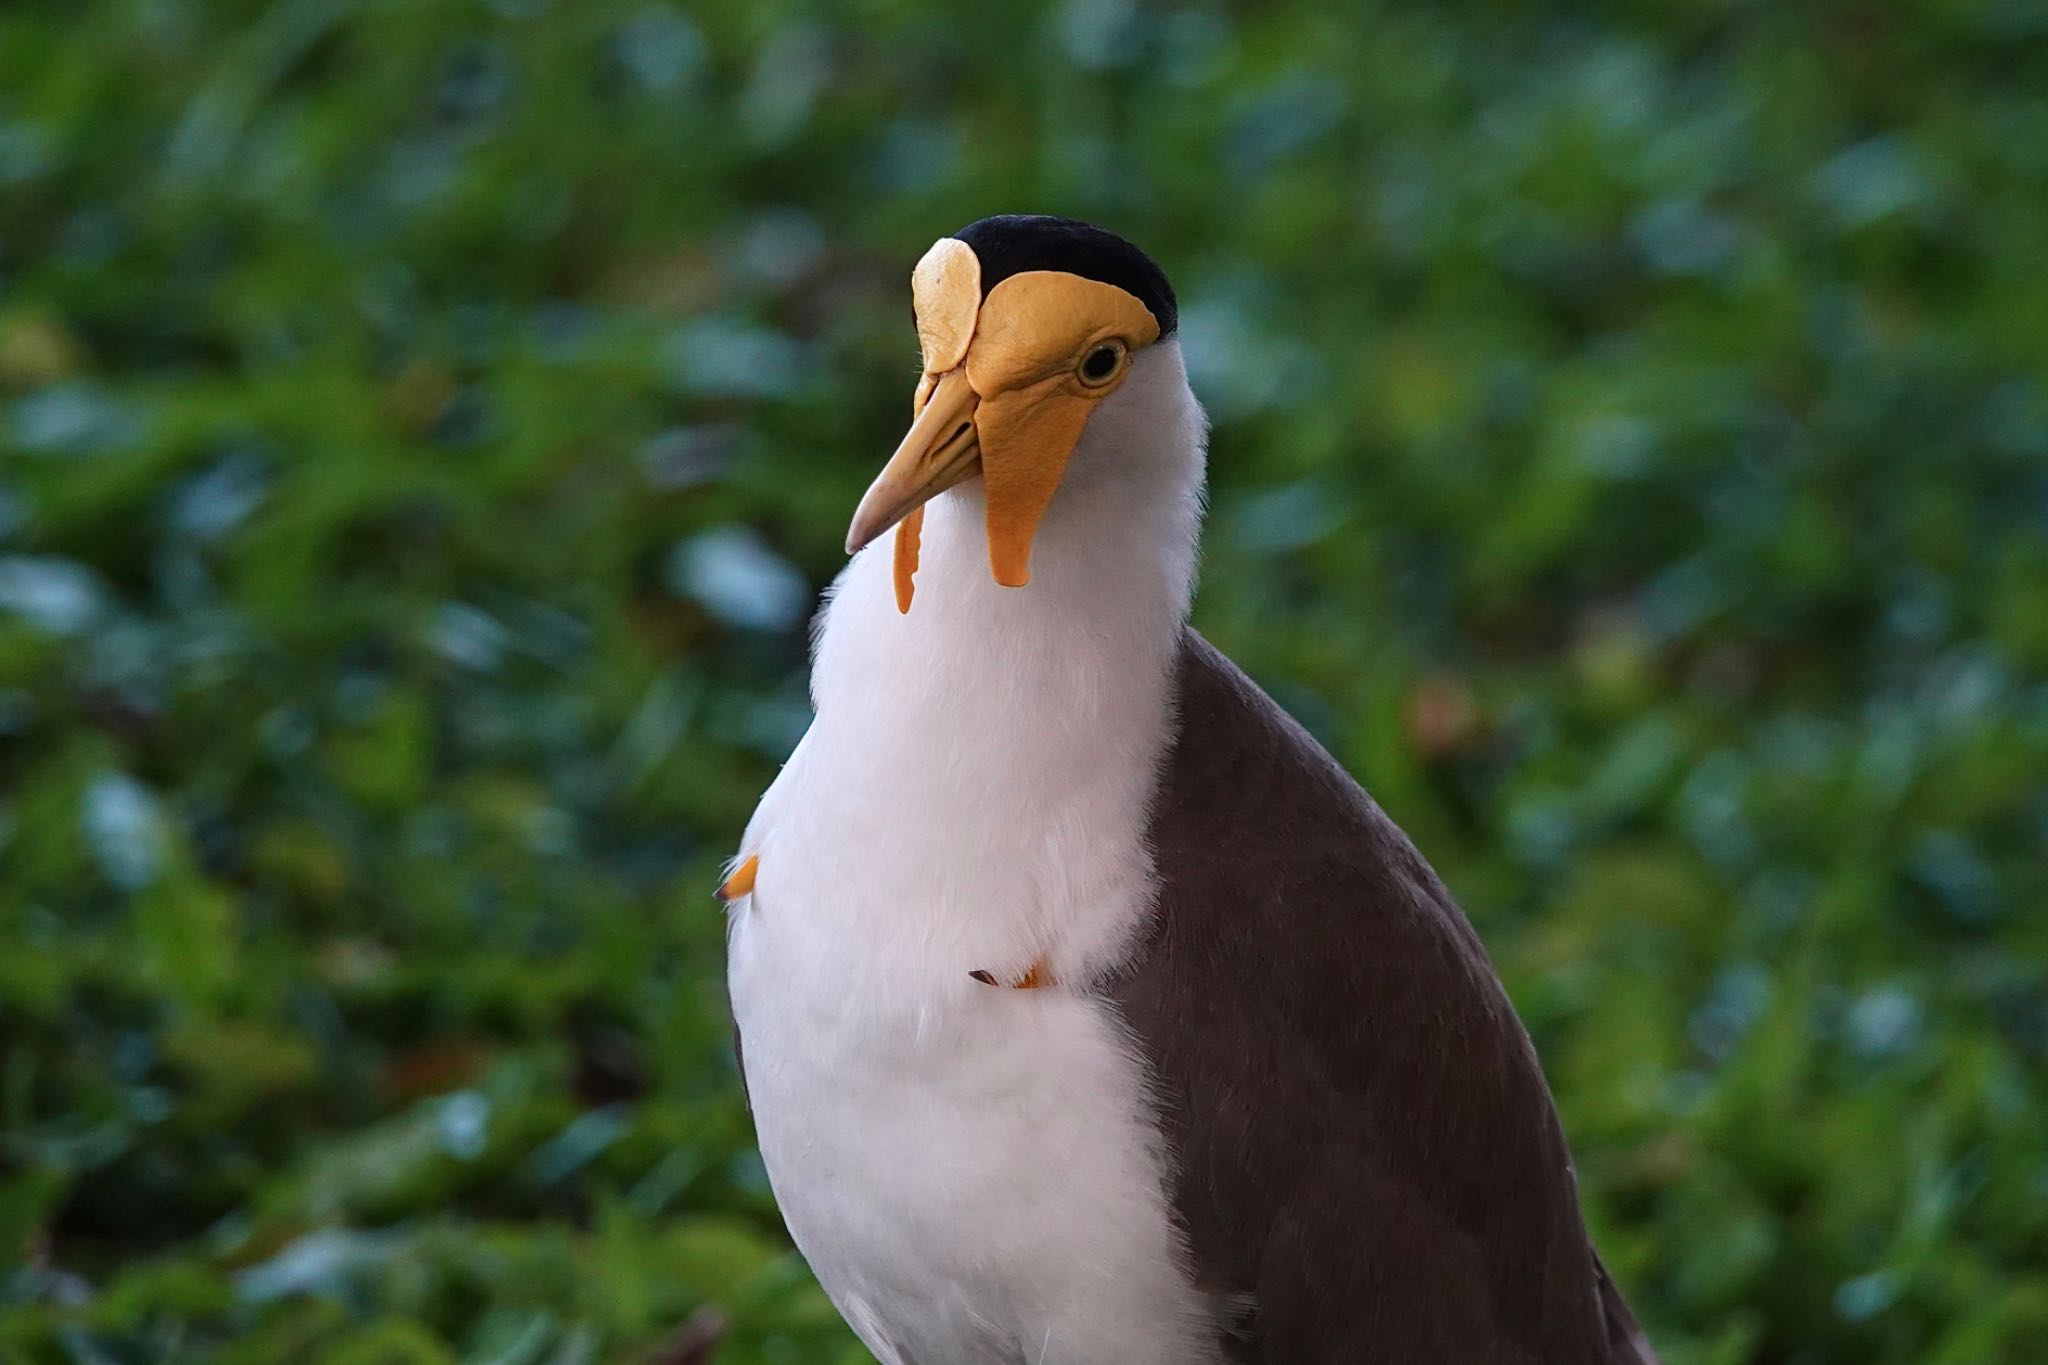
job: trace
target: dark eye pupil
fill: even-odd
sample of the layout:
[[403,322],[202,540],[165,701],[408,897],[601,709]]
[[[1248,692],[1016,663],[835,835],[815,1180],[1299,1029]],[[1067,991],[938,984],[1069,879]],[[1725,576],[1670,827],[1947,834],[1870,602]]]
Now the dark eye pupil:
[[1097,380],[1105,378],[1114,370],[1117,362],[1117,354],[1113,348],[1103,347],[1091,353],[1084,363],[1084,373],[1088,378]]

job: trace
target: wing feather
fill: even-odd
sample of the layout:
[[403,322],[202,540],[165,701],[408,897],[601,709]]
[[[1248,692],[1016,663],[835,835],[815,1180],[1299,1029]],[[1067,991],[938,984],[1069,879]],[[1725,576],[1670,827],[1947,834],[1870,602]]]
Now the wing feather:
[[1165,768],[1150,830],[1163,892],[1147,942],[1111,990],[1151,1067],[1175,1164],[1175,1203],[1204,1290],[1252,1299],[1251,1322],[1233,1349],[1254,1365],[1460,1362],[1655,1365],[1634,1318],[1600,1266],[1582,1222],[1570,1156],[1534,1051],[1469,923],[1414,846],[1328,754],[1226,658],[1189,630],[1179,660],[1179,735]]

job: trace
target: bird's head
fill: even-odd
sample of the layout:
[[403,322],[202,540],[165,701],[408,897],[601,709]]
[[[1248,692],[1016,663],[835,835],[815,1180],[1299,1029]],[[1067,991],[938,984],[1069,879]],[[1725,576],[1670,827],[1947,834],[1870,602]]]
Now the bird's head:
[[1171,287],[1157,265],[1138,248],[1110,232],[1073,220],[1038,215],[985,218],[934,244],[912,272],[913,305],[923,361],[911,428],[859,504],[847,537],[850,554],[897,526],[897,605],[908,611],[923,504],[977,474],[984,480],[989,562],[995,582],[1016,588],[1027,583],[1033,538],[1092,416],[1132,378],[1134,357],[1176,330],[1177,312]]

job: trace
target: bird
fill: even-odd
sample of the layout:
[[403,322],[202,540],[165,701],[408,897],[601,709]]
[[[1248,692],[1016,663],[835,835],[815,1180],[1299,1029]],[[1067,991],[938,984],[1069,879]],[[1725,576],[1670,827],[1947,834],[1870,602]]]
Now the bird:
[[768,1180],[793,1242],[844,1319],[883,1365],[1655,1365],[1654,1351],[1586,1232],[1569,1148],[1532,1044],[1474,930],[1427,860],[1342,766],[1189,622],[1205,496],[1208,423],[1187,375],[1174,290],[1153,258],[1114,232],[1070,218],[1003,214],[938,239],[911,272],[920,365],[908,431],[853,511],[842,570],[814,623],[810,726],[757,805],[719,892],[728,916],[728,982],[741,1075]]

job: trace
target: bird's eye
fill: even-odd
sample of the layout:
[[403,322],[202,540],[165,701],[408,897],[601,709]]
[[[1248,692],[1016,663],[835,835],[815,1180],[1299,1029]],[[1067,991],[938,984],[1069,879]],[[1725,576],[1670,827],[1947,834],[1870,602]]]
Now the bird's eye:
[[1084,384],[1093,387],[1100,387],[1118,374],[1128,353],[1123,343],[1111,341],[1101,344],[1090,350],[1079,365],[1078,374]]

